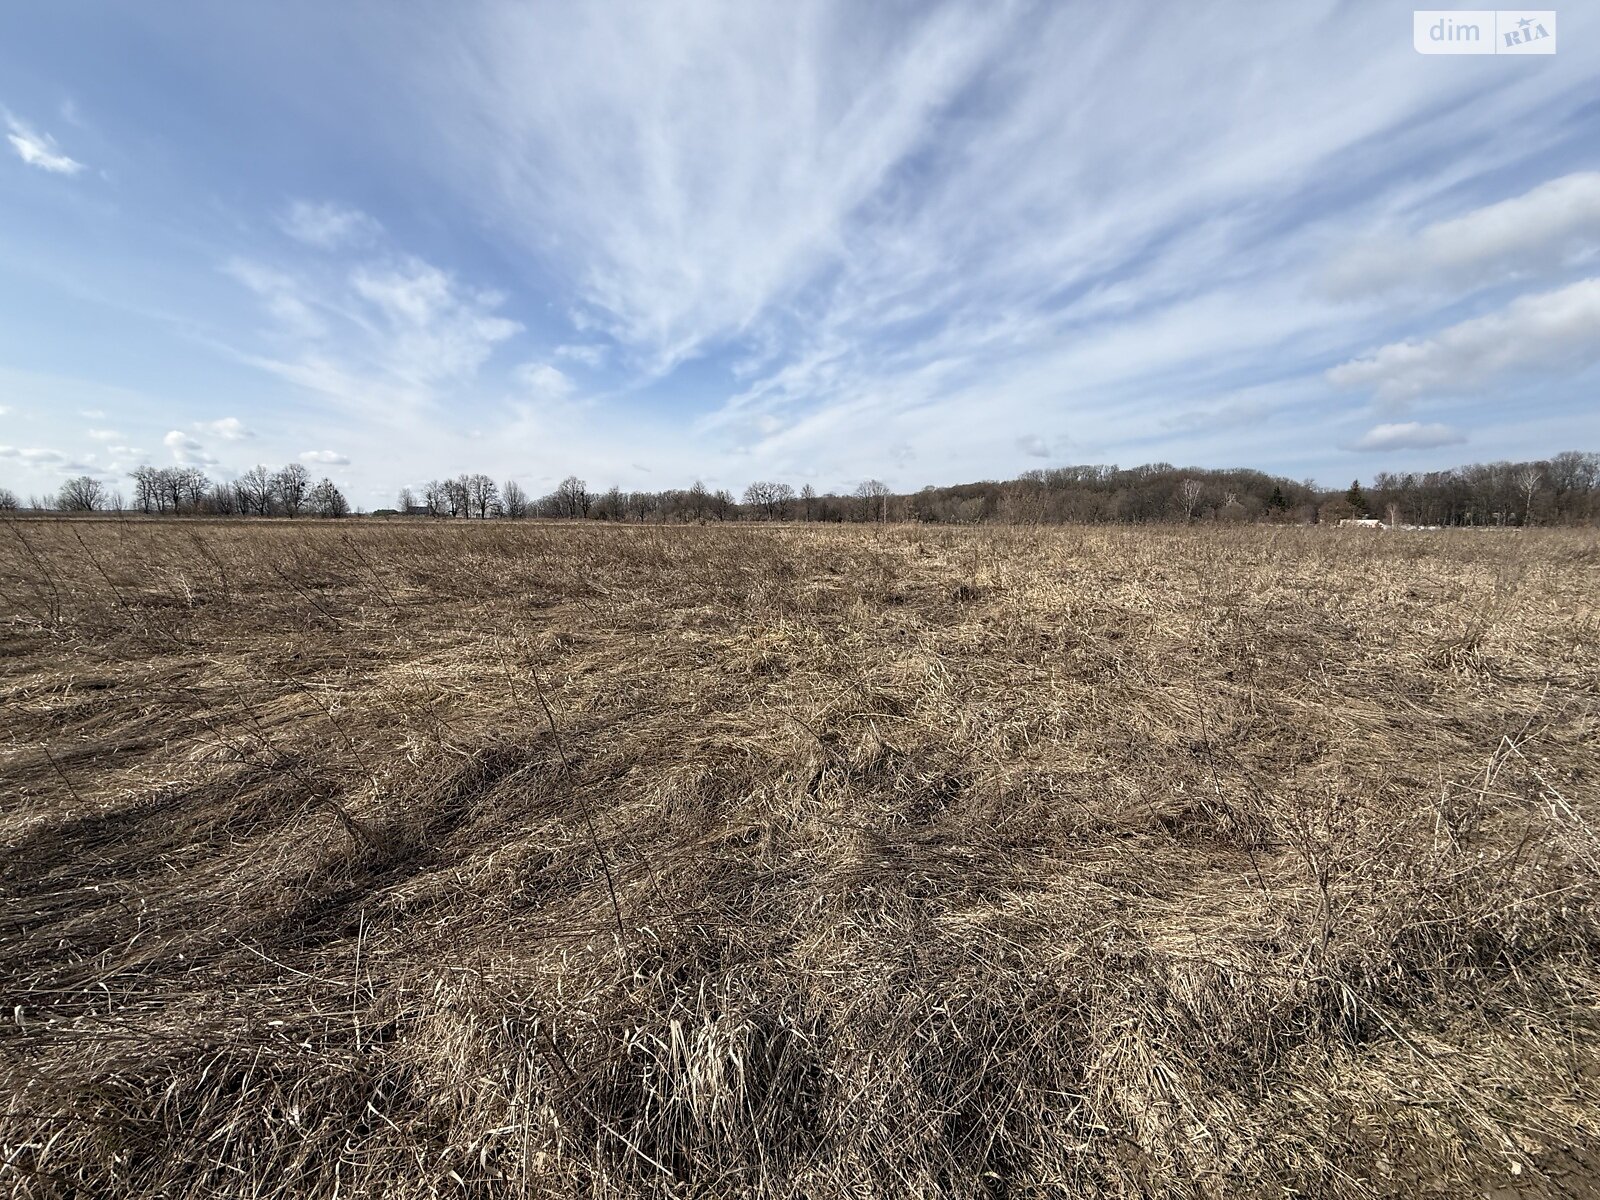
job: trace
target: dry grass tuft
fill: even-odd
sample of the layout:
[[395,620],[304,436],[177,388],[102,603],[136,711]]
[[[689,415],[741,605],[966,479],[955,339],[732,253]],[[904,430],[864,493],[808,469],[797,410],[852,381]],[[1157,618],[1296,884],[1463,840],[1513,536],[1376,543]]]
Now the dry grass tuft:
[[1600,545],[1590,533],[1376,535],[1311,529],[793,529],[109,522],[12,522],[0,558],[4,814],[0,874],[0,1182],[18,1196],[1107,1196],[1572,1194],[1600,1135],[1600,836]]

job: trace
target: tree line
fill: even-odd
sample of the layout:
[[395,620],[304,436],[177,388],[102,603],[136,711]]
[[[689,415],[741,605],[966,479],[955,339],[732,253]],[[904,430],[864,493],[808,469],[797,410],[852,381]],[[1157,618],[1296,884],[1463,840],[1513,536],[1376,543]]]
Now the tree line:
[[[280,516],[342,517],[351,514],[351,506],[341,490],[327,477],[314,482],[305,467],[293,462],[277,470],[258,465],[230,481],[213,481],[199,468],[184,466],[160,468],[144,465],[130,472],[132,500],[99,478],[85,474],[66,480],[53,497],[33,497],[27,506],[34,510],[67,512],[136,511],[151,515]],[[21,506],[14,493],[0,487],[0,510],[15,510]]]
[[[1346,490],[1323,490],[1310,480],[1298,481],[1249,469],[1212,470],[1157,463],[1128,468],[1092,464],[1034,470],[1007,481],[983,481],[898,493],[873,478],[844,494],[769,480],[752,481],[737,499],[727,488],[710,489],[698,480],[685,489],[591,491],[584,479],[569,475],[545,496],[531,496],[513,478],[501,482],[474,472],[401,489],[395,508],[374,509],[374,514],[466,519],[558,518],[640,522],[763,521],[984,523],[1326,522],[1371,516],[1392,523],[1428,526],[1509,526],[1592,523],[1600,519],[1600,453],[1571,451],[1536,461],[1479,463],[1424,473],[1379,472],[1364,489],[1358,479]],[[132,503],[91,475],[69,479],[54,497],[30,500],[33,509],[78,512],[110,509],[154,514],[342,517],[352,511],[345,497],[328,478],[314,482],[303,466],[293,463],[275,471],[260,465],[227,482],[213,481],[196,467],[140,467],[131,473]],[[0,510],[20,507],[16,495],[0,487]]]

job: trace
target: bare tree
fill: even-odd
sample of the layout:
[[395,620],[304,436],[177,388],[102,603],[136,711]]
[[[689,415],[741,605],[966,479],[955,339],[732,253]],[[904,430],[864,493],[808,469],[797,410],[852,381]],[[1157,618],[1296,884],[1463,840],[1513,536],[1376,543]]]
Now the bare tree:
[[1526,526],[1532,523],[1532,508],[1535,497],[1543,481],[1543,473],[1538,463],[1527,465],[1520,475],[1519,482],[1524,495],[1524,515],[1522,524]]
[[704,484],[698,478],[687,491],[684,497],[684,507],[690,519],[698,521],[703,519],[709,505],[709,494]]
[[298,463],[290,463],[281,468],[274,477],[278,498],[286,514],[291,518],[296,516],[304,505],[311,485],[310,475],[304,466]]
[[271,513],[276,494],[276,481],[272,472],[263,465],[257,465],[239,476],[234,482],[234,492],[241,513],[266,516]]
[[863,501],[863,513],[865,519],[872,520],[875,514],[882,522],[887,522],[887,501],[890,491],[886,484],[876,479],[866,479],[855,490],[855,496]]
[[19,507],[18,499],[15,493],[8,488],[0,487],[0,511],[17,511]]
[[445,481],[443,485],[445,503],[450,517],[454,518],[470,515],[470,489],[467,476],[464,474],[452,480]]
[[1186,521],[1192,521],[1194,517],[1194,512],[1203,491],[1203,485],[1197,479],[1185,478],[1181,485],[1180,492]]
[[809,482],[802,486],[799,495],[802,507],[804,520],[811,521],[813,516],[813,509],[817,496],[815,489]]
[[96,511],[102,506],[104,495],[104,486],[99,480],[87,475],[82,475],[68,480],[62,484],[57,499],[57,507],[62,511]]
[[157,474],[158,490],[161,497],[160,511],[182,512],[186,490],[185,474],[190,468],[178,467],[170,467],[159,470]]
[[198,467],[176,468],[180,474],[178,485],[182,506],[190,512],[202,510],[213,486],[211,480]]
[[340,489],[329,478],[324,478],[309,490],[307,498],[311,511],[321,517],[334,518],[343,517],[349,514],[349,504]]
[[553,494],[554,508],[558,515],[568,517],[587,517],[591,502],[585,481],[575,476],[568,475],[558,486]]
[[425,486],[423,491],[424,503],[429,516],[442,516],[448,509],[448,485],[438,480],[430,480]]
[[776,503],[776,484],[768,481],[752,481],[746,488],[743,494],[743,504],[756,511],[765,519],[771,519]]
[[710,500],[712,511],[719,521],[726,521],[734,505],[734,499],[731,493],[725,487],[713,492]]
[[499,488],[490,477],[480,472],[465,477],[470,507],[475,510],[479,519],[486,519],[492,506],[498,503]]
[[526,517],[528,513],[528,501],[526,493],[515,480],[507,480],[501,489],[504,515],[508,518],[517,519]]
[[409,513],[417,504],[416,496],[410,485],[400,487],[397,499],[398,508],[401,514]]
[[145,513],[160,512],[163,499],[160,483],[160,471],[149,465],[141,465],[129,474],[134,483],[135,504]]
[[499,506],[499,485],[487,475],[478,474],[468,480],[472,488],[472,507],[478,510],[478,520],[485,520],[490,514],[490,509]]

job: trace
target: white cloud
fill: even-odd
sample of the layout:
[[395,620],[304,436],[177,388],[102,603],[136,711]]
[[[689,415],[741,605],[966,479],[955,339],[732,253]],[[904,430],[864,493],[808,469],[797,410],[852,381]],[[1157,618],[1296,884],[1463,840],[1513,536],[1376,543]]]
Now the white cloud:
[[266,353],[240,352],[242,361],[336,401],[363,418],[388,422],[424,409],[430,402],[470,382],[498,345],[521,331],[521,324],[498,314],[505,297],[491,290],[474,288],[415,256],[378,255],[339,275],[317,272],[293,273],[238,259],[226,265],[227,272],[262,297],[277,326],[269,335],[276,345]]
[[1344,363],[1326,372],[1329,381],[1340,387],[1369,389],[1381,400],[1404,401],[1421,396],[1481,391],[1493,385],[1497,378],[1515,370],[1542,371],[1580,369],[1600,359],[1600,278],[1582,280],[1561,289],[1518,297],[1500,311],[1458,323],[1429,338],[1388,344],[1367,356]]
[[58,451],[41,448],[22,448],[0,445],[0,457],[16,459],[30,465],[62,463],[66,457]]
[[609,348],[601,344],[569,344],[557,346],[554,352],[556,357],[568,359],[590,368],[598,368],[605,362]]
[[37,133],[17,118],[8,113],[5,120],[9,129],[8,139],[23,162],[51,173],[74,175],[84,169],[83,164],[59,152],[51,135]]
[[223,271],[254,292],[264,301],[267,311],[287,335],[308,340],[318,340],[328,333],[328,325],[319,310],[319,303],[296,278],[282,271],[244,260],[234,259],[223,265]]
[[[1391,412],[1346,429],[1323,368],[1472,315],[1391,327],[1377,305],[1340,305],[1305,287],[1341,248],[1382,229],[1428,230],[1485,199],[1585,166],[1578,79],[1600,50],[1537,72],[1424,71],[1404,39],[1374,39],[1375,4],[1266,6],[1241,23],[1192,6],[1154,18],[1138,6],[938,5],[756,4],[717,0],[667,10],[646,0],[600,5],[486,5],[389,24],[380,38],[348,7],[327,10],[347,86],[367,91],[375,70],[409,84],[349,113],[350,131],[383,164],[407,166],[405,211],[437,219],[425,263],[345,207],[272,200],[267,244],[230,268],[262,315],[251,334],[225,334],[262,393],[356,420],[303,427],[297,444],[344,446],[362,482],[478,470],[628,483],[648,463],[662,485],[702,477],[811,479],[824,488],[903,470],[909,484],[1012,474],[1042,448],[1081,461],[1253,462],[1305,476],[1340,461],[1338,446]],[[1556,187],[1532,189],[1540,219],[1570,230],[1553,261],[1508,232],[1491,257],[1493,278],[1558,261],[1564,283],[1586,246],[1583,220],[1562,225]],[[191,405],[167,418],[225,456],[233,448]],[[284,129],[320,162],[339,148],[314,121]],[[503,301],[469,262],[487,252],[516,299]],[[1478,267],[1435,255],[1428,270],[1448,281],[1476,279]],[[114,413],[164,411],[85,393]],[[578,401],[603,382],[606,420]],[[195,323],[214,330],[232,314],[222,304]],[[296,84],[327,95],[309,60]],[[1450,249],[1450,229],[1413,240]],[[1574,441],[1598,427],[1580,411]],[[68,446],[68,431],[29,435]],[[657,387],[668,366],[694,363]],[[1251,388],[1264,407],[1235,404]],[[519,346],[516,316],[534,332]]]
[[309,464],[330,465],[349,465],[350,459],[345,455],[329,450],[309,450],[302,452],[299,456],[302,461]]
[[552,365],[539,362],[530,362],[519,365],[512,373],[513,378],[527,397],[536,401],[561,401],[566,399],[574,392],[574,385],[571,379],[560,370]]
[[1441,423],[1412,422],[1378,424],[1346,448],[1358,451],[1377,452],[1410,449],[1416,450],[1429,449],[1464,443],[1467,439],[1460,430]]
[[198,466],[215,466],[219,461],[207,452],[201,443],[179,430],[171,430],[163,438],[163,443],[171,453],[175,462],[181,465]]
[[[1021,440],[1070,426],[1075,457],[1186,456],[1192,446],[1234,463],[1247,445],[1276,455],[1330,411],[1321,367],[1352,345],[1349,309],[1304,288],[1335,246],[1384,212],[1448,212],[1439,202],[1559,144],[1571,85],[1527,73],[1486,101],[1478,81],[1420,73],[1410,46],[1370,39],[1376,7],[1318,17],[1280,5],[1226,30],[1200,9],[1164,14],[1159,39],[1138,7],[1109,8],[1089,21],[1071,7],[925,6],[914,15],[867,6],[704,4],[689,14],[621,1],[556,10],[481,9],[417,42],[415,106],[395,125],[429,150],[425,161],[552,285],[550,309],[571,321],[570,344],[605,341],[635,387],[696,356],[696,383],[736,361],[738,392],[709,414],[703,405],[662,460],[780,478],[814,470],[820,483],[877,474],[906,446],[939,478],[973,478],[1017,468]],[[620,474],[660,428],[614,431]],[[1241,388],[1259,385],[1260,407],[1230,404]],[[1288,463],[1336,450],[1327,436]],[[554,351],[544,357],[559,368],[583,361]],[[1465,148],[1444,160],[1440,142]]]
[[89,429],[87,434],[91,439],[104,442],[114,441],[124,436],[120,432],[108,429]]
[[227,417],[207,422],[198,422],[195,428],[230,441],[248,440],[255,437],[254,432],[244,426],[237,417]]
[[316,203],[296,199],[280,219],[280,225],[292,238],[323,250],[368,243],[381,233],[382,227],[375,219],[360,210],[330,202]]
[[1600,171],[1572,173],[1543,183],[1521,195],[1428,225],[1412,235],[1392,234],[1356,247],[1334,264],[1328,283],[1333,294],[1347,296],[1390,290],[1462,289],[1505,280],[1539,275],[1590,258],[1600,246]]
[[1048,458],[1051,452],[1048,442],[1043,438],[1037,435],[1028,435],[1016,439],[1016,445],[1018,450],[1031,457]]

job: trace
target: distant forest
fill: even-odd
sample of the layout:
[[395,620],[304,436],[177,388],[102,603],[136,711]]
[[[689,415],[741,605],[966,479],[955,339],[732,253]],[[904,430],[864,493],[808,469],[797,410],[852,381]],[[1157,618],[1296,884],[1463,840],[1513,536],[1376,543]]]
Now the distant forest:
[[[1426,473],[1381,473],[1338,491],[1249,469],[1212,470],[1159,463],[1125,469],[1114,466],[1073,466],[1034,470],[1008,481],[985,481],[896,493],[878,480],[866,480],[846,496],[774,481],[753,481],[739,495],[695,483],[688,488],[654,491],[594,490],[571,475],[546,496],[532,497],[514,480],[499,482],[482,473],[429,482],[423,489],[401,488],[394,507],[376,509],[369,515],[471,519],[563,518],[626,522],[765,521],[984,523],[1330,522],[1357,517],[1415,526],[1508,526],[1593,524],[1600,519],[1600,453],[1569,451],[1539,461],[1482,463]],[[24,506],[11,491],[0,487],[0,510],[133,512],[153,515],[343,517],[355,511],[331,480],[313,481],[297,463],[275,471],[260,465],[230,481],[213,481],[195,467],[143,467],[131,473],[128,494],[90,475],[71,478],[51,497],[34,497]]]

